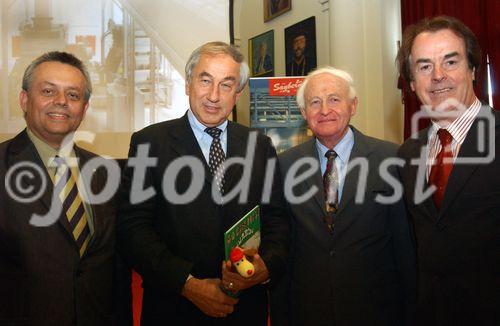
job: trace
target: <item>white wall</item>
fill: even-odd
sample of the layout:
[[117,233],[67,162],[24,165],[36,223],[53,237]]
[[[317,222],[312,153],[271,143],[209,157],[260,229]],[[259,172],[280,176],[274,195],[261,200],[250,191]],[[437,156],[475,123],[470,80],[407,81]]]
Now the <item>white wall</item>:
[[219,40],[229,42],[229,0],[211,0],[207,1],[191,0],[119,0],[131,15],[137,20],[148,35],[156,41],[162,52],[179,72],[183,72],[185,64],[192,51],[200,45],[209,41]]
[[[400,143],[403,137],[403,109],[397,84],[397,74],[394,62],[397,50],[397,40],[401,38],[399,0],[331,0],[322,5],[318,0],[292,0],[292,10],[267,23],[263,23],[263,1],[252,1],[236,0],[235,22],[237,21],[235,32],[237,37],[241,38],[241,51],[248,56],[247,42],[249,38],[272,29],[275,31],[275,76],[285,75],[284,32],[285,28],[313,15],[316,16],[318,66],[331,65],[349,71],[353,76],[359,99],[358,112],[351,123],[368,135]],[[247,90],[238,103],[238,121],[244,124],[249,124],[249,99]]]

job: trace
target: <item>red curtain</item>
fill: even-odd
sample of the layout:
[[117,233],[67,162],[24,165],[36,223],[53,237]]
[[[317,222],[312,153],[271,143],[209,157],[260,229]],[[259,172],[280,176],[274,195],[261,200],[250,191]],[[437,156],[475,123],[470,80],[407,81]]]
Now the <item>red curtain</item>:
[[[486,57],[488,54],[490,61],[490,70],[492,78],[493,106],[500,110],[500,21],[498,17],[500,16],[500,0],[401,0],[402,29],[424,18],[440,15],[448,15],[458,18],[474,32],[478,39],[482,50],[483,56],[480,69],[476,74],[476,82],[475,89],[477,97],[484,103],[488,103],[487,82],[487,65]],[[420,105],[414,93],[408,90],[404,84],[403,87],[403,96],[405,108],[404,129],[405,138],[409,137],[411,132],[411,117],[415,112],[419,110]],[[424,121],[419,126],[424,127],[429,123]]]

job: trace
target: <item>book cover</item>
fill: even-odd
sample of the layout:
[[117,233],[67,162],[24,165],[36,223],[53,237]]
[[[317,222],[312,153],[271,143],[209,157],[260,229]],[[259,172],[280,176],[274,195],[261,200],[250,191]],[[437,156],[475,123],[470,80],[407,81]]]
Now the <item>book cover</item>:
[[259,130],[270,137],[278,153],[308,140],[311,136],[308,130],[306,121],[304,120],[298,107],[295,98],[297,90],[303,81],[305,77],[270,77],[266,78],[250,78],[250,126]]
[[224,233],[225,253],[225,259],[228,260],[230,251],[237,246],[246,249],[258,249],[260,242],[260,207],[258,204]]

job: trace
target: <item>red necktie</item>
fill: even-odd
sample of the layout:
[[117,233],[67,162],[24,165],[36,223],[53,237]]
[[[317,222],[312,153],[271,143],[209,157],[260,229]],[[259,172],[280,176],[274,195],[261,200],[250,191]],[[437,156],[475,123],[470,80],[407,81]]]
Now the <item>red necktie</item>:
[[439,129],[437,133],[441,144],[441,149],[436,158],[435,163],[432,168],[429,177],[429,184],[436,186],[437,188],[433,195],[433,199],[436,206],[439,209],[442,200],[445,192],[449,176],[453,167],[453,155],[451,149],[452,135],[445,129]]

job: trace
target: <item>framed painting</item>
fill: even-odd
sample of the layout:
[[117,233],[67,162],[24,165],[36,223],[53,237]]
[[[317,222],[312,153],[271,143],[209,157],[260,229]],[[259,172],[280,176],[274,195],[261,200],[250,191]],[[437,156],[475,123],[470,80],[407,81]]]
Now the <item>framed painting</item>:
[[265,77],[274,76],[274,30],[270,30],[270,31],[263,33],[252,38],[248,40],[249,61],[251,76],[256,77]]
[[316,42],[315,17],[313,16],[288,27],[285,30],[285,49],[286,71],[286,76],[305,76],[312,70],[316,68],[317,64]]
[[290,10],[291,10],[291,1],[293,0],[263,0],[264,18],[264,22],[268,22],[269,20],[273,19]]

